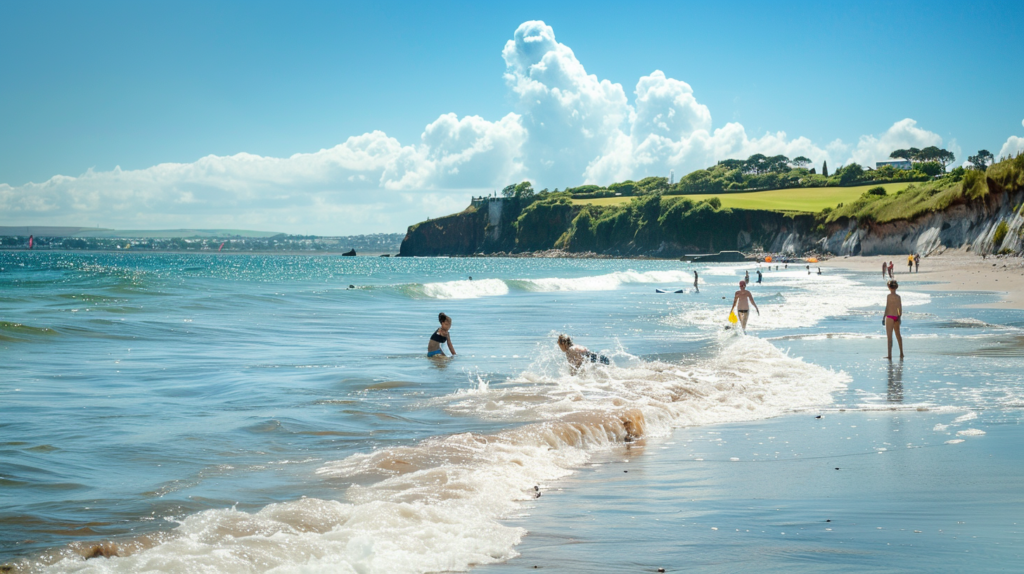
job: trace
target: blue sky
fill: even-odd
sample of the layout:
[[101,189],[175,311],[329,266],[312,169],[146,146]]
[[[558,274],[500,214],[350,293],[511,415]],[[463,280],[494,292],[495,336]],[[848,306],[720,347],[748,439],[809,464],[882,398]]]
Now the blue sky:
[[[399,2],[329,3],[4,2],[0,4],[0,207],[0,224],[101,225],[111,227],[243,227],[323,234],[398,231],[420,219],[462,209],[469,196],[524,177],[551,188],[676,171],[677,175],[719,159],[762,151],[807,155],[815,160],[872,162],[889,145],[936,142],[957,152],[959,161],[983,147],[995,153],[1024,135],[1023,2],[817,3],[554,2],[412,4]],[[520,55],[505,57],[502,49],[528,21],[543,21],[547,28],[523,32],[543,37],[566,70],[579,72],[559,93],[577,90],[581,102],[537,101],[523,80],[552,89],[565,79],[541,78]],[[224,166],[215,159],[245,154],[275,159],[333,149],[337,152],[287,164],[244,157]],[[335,149],[351,137],[383,132],[377,141]],[[652,95],[645,112],[636,90],[646,76]],[[443,114],[456,114],[444,125],[435,125],[433,145],[421,137]],[[661,121],[673,107],[689,119],[682,124]],[[577,111],[588,119],[553,127]],[[482,123],[456,124],[474,115]],[[651,133],[663,140],[640,142]]]

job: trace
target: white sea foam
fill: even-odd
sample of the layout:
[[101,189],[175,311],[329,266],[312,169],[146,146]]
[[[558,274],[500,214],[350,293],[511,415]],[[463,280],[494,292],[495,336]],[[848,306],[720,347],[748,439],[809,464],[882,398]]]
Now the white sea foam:
[[167,571],[405,573],[456,571],[513,557],[524,529],[503,524],[501,520],[522,511],[521,503],[544,493],[545,483],[568,475],[587,461],[593,452],[644,435],[663,435],[676,426],[759,419],[829,404],[848,377],[788,356],[766,341],[739,335],[723,343],[715,356],[688,364],[649,362],[621,353],[614,354],[617,365],[587,367],[577,377],[569,374],[561,353],[545,352],[520,376],[499,386],[475,379],[470,389],[442,399],[452,412],[525,423],[492,435],[464,433],[348,457],[322,466],[317,473],[330,480],[351,483],[343,501],[304,499],[270,505],[253,514],[232,509],[210,510],[187,517],[155,544],[122,545],[129,555],[110,559],[83,561],[79,555],[68,552],[47,571],[110,572]]
[[986,434],[986,432],[979,429],[971,428],[961,430],[956,432],[957,436],[981,436]]
[[[884,307],[887,291],[874,286],[868,286],[838,274],[820,275],[797,271],[773,272],[766,274],[763,285],[753,285],[749,288],[760,308],[760,316],[752,311],[748,328],[754,331],[808,327],[815,325],[827,317],[848,315],[853,309],[876,308],[880,311]],[[710,305],[706,305],[685,311],[680,315],[666,319],[670,324],[695,325],[706,329],[719,328],[727,321],[728,309],[724,305],[731,305],[731,300]],[[929,294],[910,291],[900,291],[904,308],[927,304],[931,299]]]
[[969,412],[969,413],[962,415],[958,417],[953,420],[952,424],[960,424],[972,420],[977,419],[978,417],[977,413],[973,412]]
[[706,424],[766,418],[792,411],[823,406],[832,403],[832,393],[848,381],[848,376],[788,356],[770,343],[754,337],[731,335],[720,342],[721,347],[713,358],[692,364],[679,364],[644,361],[623,352],[611,353],[615,366],[590,366],[578,376],[569,376],[564,356],[556,352],[541,352],[531,367],[509,386],[492,387],[485,393],[463,392],[445,399],[451,403],[448,408],[455,413],[495,419],[524,421],[555,420],[568,414],[584,411],[607,411],[624,408],[635,408],[643,412],[649,434],[662,434],[677,426]]
[[624,284],[663,284],[675,287],[681,287],[692,284],[692,272],[681,270],[651,271],[641,272],[629,270],[600,275],[571,278],[544,278],[515,280],[510,282],[525,290],[542,292],[565,291],[603,291],[616,289]]
[[506,295],[509,291],[509,287],[505,282],[499,279],[485,279],[476,281],[470,280],[461,280],[445,282],[429,283],[414,287],[414,292],[418,291],[423,297],[442,299],[463,299]]
[[641,272],[629,270],[599,275],[570,278],[550,277],[551,278],[461,280],[410,285],[406,287],[413,296],[441,299],[463,299],[507,295],[511,286],[524,291],[541,292],[570,291],[604,291],[613,290],[625,284],[659,284],[675,287],[683,287],[692,283],[692,272],[680,270],[652,271]]

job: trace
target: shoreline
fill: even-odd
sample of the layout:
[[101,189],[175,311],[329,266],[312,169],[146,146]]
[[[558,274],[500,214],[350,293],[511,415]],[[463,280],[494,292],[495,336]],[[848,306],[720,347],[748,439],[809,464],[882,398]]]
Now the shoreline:
[[916,290],[932,292],[939,291],[969,291],[998,293],[1002,299],[979,307],[1024,310],[1024,258],[1012,256],[998,256],[984,257],[961,251],[948,250],[941,254],[922,257],[919,272],[907,273],[906,268],[906,255],[836,257],[820,262],[822,268],[837,268],[852,271],[879,273],[882,260],[894,262],[894,277],[901,285],[910,284]]

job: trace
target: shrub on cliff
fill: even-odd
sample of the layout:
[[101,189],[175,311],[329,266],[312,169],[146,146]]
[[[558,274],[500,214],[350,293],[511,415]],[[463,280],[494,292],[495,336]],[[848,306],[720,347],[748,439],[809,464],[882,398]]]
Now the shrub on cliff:
[[564,232],[568,229],[571,223],[572,204],[569,198],[559,197],[552,199],[537,201],[532,203],[524,209],[514,224],[516,235],[516,251],[530,251],[550,249]]
[[993,249],[996,249],[1001,246],[1009,230],[1009,227],[1005,220],[1002,220],[997,226],[995,232],[993,236]]

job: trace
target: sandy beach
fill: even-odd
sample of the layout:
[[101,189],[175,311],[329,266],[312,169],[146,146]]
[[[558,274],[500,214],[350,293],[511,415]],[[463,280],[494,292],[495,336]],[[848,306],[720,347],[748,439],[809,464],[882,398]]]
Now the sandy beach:
[[996,292],[1002,295],[1002,301],[984,305],[988,307],[1015,309],[1024,309],[1024,258],[1012,256],[990,256],[983,258],[978,255],[957,250],[921,258],[919,272],[907,273],[906,256],[837,257],[821,263],[823,269],[834,268],[877,273],[881,280],[881,262],[894,262],[894,277],[902,284],[910,284],[918,291],[985,291]]

